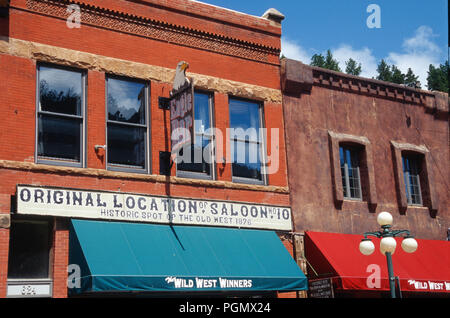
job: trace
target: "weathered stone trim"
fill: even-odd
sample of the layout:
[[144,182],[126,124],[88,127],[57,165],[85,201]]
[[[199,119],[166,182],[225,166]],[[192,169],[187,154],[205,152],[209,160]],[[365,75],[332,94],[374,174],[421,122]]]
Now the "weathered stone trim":
[[57,166],[38,164],[27,162],[0,160],[0,168],[14,170],[30,171],[40,173],[49,173],[100,178],[105,178],[129,180],[142,181],[157,183],[166,183],[199,187],[207,187],[224,189],[243,190],[269,192],[285,194],[289,193],[289,187],[273,186],[268,186],[245,184],[241,184],[225,181],[217,181],[193,179],[174,177],[168,177],[160,175],[150,175],[134,173],[118,172],[100,169],[86,168],[78,168]]
[[340,142],[344,142],[342,141],[348,142],[352,142],[365,145],[370,144],[370,142],[368,138],[364,136],[357,136],[348,134],[338,133],[332,131],[328,131],[328,133],[331,137],[336,139]]
[[[171,84],[175,75],[175,69],[172,69],[104,56],[33,42],[16,39],[12,38],[0,37],[0,53],[31,59],[42,62],[54,63],[60,65],[86,69],[118,75],[161,82]],[[220,93],[233,95],[235,96],[260,100],[273,103],[282,103],[282,97],[281,90],[274,89],[205,75],[187,72],[188,77],[193,78],[195,82],[195,86],[202,89],[214,90]]]
[[424,154],[429,152],[428,148],[424,145],[420,145],[420,146],[412,144],[406,143],[400,143],[393,141],[391,141],[391,143],[395,149],[396,148],[400,149],[403,151],[409,151],[416,152]]

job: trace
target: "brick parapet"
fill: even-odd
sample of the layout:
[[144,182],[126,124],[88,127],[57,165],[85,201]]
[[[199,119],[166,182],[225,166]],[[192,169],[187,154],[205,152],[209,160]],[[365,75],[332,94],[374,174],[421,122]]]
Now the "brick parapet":
[[127,1],[96,1],[16,0],[11,4],[11,8],[43,14],[66,20],[70,17],[71,13],[67,8],[71,4],[77,5],[80,9],[80,22],[84,25],[88,25],[141,36],[185,46],[190,46],[256,61],[279,64],[278,59],[281,48],[280,40],[281,32],[279,27],[273,27],[268,19],[255,17],[201,3],[190,1],[148,1],[137,4],[127,5]]
[[282,72],[281,76],[284,93],[288,94],[297,95],[311,90],[313,86],[318,86],[342,91],[388,99],[401,102],[420,105],[426,108],[430,112],[438,114],[441,113],[448,113],[449,109],[449,105],[448,94],[440,92],[428,91],[388,82],[351,75],[322,68],[306,65],[298,61],[287,59],[283,59],[282,64]]

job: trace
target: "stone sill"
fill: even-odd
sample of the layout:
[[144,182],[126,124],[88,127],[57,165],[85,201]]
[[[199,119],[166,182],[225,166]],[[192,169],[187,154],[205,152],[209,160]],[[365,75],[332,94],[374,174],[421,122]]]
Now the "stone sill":
[[268,192],[284,194],[289,194],[289,187],[267,185],[269,186],[233,183],[228,181],[218,181],[206,180],[183,178],[172,176],[171,177],[160,175],[119,172],[100,169],[86,168],[79,168],[38,164],[29,162],[25,162],[4,160],[0,160],[0,168],[14,170],[19,170],[44,173],[48,173],[91,177],[98,178],[123,179],[127,180],[144,181],[148,182],[183,185],[200,187],[207,187],[224,189],[241,190]]

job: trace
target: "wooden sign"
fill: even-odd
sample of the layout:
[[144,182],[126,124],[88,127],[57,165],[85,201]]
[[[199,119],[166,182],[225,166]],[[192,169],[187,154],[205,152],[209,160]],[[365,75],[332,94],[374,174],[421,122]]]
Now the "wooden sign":
[[172,147],[171,148],[172,156],[176,155],[180,148],[187,144],[191,144],[194,139],[194,91],[192,81],[187,87],[173,95],[170,99],[169,103],[170,107],[171,138]]

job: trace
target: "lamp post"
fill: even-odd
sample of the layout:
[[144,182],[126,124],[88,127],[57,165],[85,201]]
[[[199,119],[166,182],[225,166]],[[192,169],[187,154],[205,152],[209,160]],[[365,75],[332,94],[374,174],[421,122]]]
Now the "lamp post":
[[391,295],[392,299],[396,297],[395,286],[395,279],[393,270],[392,257],[395,251],[397,243],[396,242],[395,237],[403,236],[403,240],[401,245],[403,250],[408,253],[414,253],[418,247],[418,243],[410,234],[409,230],[395,230],[391,229],[393,218],[389,212],[381,212],[377,217],[377,222],[382,228],[380,231],[364,233],[364,237],[359,246],[360,252],[365,255],[371,255],[375,249],[374,243],[367,236],[374,236],[381,239],[380,244],[380,252],[386,256],[388,269],[389,281]]

